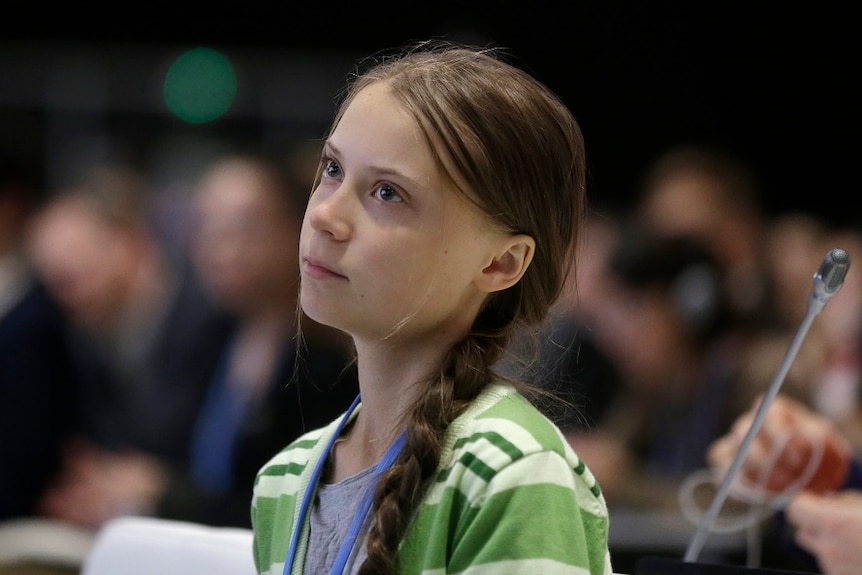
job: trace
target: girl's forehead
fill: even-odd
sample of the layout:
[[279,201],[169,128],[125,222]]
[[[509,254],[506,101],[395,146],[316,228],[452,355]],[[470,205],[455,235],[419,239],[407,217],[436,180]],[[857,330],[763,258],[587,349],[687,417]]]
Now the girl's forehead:
[[386,84],[376,83],[361,90],[350,103],[328,141],[328,146],[346,159],[384,169],[407,170],[426,170],[434,165],[433,155],[418,123],[399,100],[392,95]]
[[402,101],[394,95],[388,83],[382,82],[376,82],[362,88],[353,96],[343,114],[336,128],[336,132],[346,124],[358,124],[379,125],[382,129],[389,128],[399,128],[403,130],[412,131],[416,130],[418,126],[412,115],[408,113]]

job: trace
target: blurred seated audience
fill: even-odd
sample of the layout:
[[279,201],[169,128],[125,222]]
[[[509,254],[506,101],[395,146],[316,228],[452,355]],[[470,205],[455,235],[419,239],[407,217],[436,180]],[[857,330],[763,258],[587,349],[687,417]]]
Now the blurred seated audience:
[[606,262],[612,279],[605,287],[605,312],[596,331],[598,344],[619,372],[623,384],[601,425],[569,438],[597,472],[610,506],[676,510],[678,488],[688,474],[705,466],[705,451],[710,442],[722,434],[742,409],[737,408],[742,396],[754,397],[758,390],[750,389],[740,371],[738,348],[740,343],[720,264],[707,246],[695,237],[657,235],[633,224],[625,228]]
[[[166,446],[138,440],[133,434],[144,426],[122,428],[119,419],[106,435],[127,441],[75,444],[70,451],[69,468],[43,500],[42,510],[49,516],[94,527],[116,514],[144,514],[221,526],[250,527],[250,500],[255,476],[262,464],[275,452],[307,430],[331,421],[346,410],[359,391],[348,345],[337,334],[298,316],[298,237],[305,198],[303,185],[278,163],[262,153],[238,151],[216,157],[193,189],[187,266],[160,276],[153,272],[138,293],[157,295],[158,278],[188,282],[190,299],[174,300],[184,308],[164,307],[170,301],[162,291],[161,308],[146,308],[147,297],[131,300],[113,314],[94,314],[88,306],[81,305],[80,328],[101,347],[116,337],[114,327],[151,335],[155,351],[176,353],[175,358],[151,353],[101,355],[100,371],[119,366],[110,380],[102,380],[102,396],[122,396],[123,385],[136,392],[133,405],[163,406],[148,413],[120,414],[132,426],[136,414],[162,429],[170,421],[167,410],[185,393],[189,401],[171,437],[162,436]],[[60,214],[44,213],[32,241],[48,283],[55,286],[62,301],[76,302],[71,295],[63,299],[64,267],[63,247],[85,255],[96,252],[96,246],[122,245],[123,233],[131,236],[130,252],[140,257],[117,257],[113,282],[142,275],[136,270],[175,270],[165,264],[152,241],[143,242],[143,226],[134,226],[131,218],[122,226],[105,230],[106,220],[86,222],[95,245],[76,245],[84,234],[82,223],[61,210]],[[60,195],[55,202],[80,217],[82,196]],[[167,372],[162,368],[198,358],[183,371]],[[99,300],[105,303],[111,294],[105,279]],[[152,374],[149,382],[125,377],[135,373]],[[161,333],[144,319],[163,320]],[[109,255],[99,255],[93,262],[110,263]],[[58,235],[69,227],[78,234]],[[146,313],[131,315],[139,305]],[[155,260],[140,262],[144,253]],[[136,250],[138,240],[149,248]],[[99,416],[87,413],[85,423]],[[100,409],[123,407],[101,404]]]
[[862,437],[854,411],[859,407],[862,373],[862,267],[854,259],[862,256],[862,236],[856,228],[831,226],[821,218],[807,213],[792,212],[776,216],[771,222],[767,250],[772,255],[768,259],[784,330],[776,332],[771,344],[761,346],[757,361],[752,363],[752,369],[758,369],[765,375],[768,369],[774,370],[788,347],[790,334],[797,330],[808,310],[808,305],[813,288],[813,277],[829,251],[839,246],[850,254],[851,264],[840,290],[832,296],[810,328],[781,391],[802,401],[837,424],[857,448],[862,448]]
[[42,198],[40,168],[6,147],[0,149],[0,438],[0,459],[3,463],[3,471],[0,475],[0,521],[36,515],[38,501],[53,476],[59,470],[63,443],[71,431],[76,399],[76,387],[71,382],[72,366],[65,340],[66,319],[62,311],[35,275],[25,249],[26,229]]
[[714,144],[697,142],[686,142],[671,146],[659,153],[646,170],[640,182],[637,199],[631,213],[637,224],[657,234],[672,236],[689,236],[699,238],[713,254],[722,270],[725,291],[730,306],[741,326],[747,324],[757,333],[765,323],[773,321],[772,288],[764,261],[764,247],[770,221],[762,206],[760,183],[753,169],[738,156]]
[[218,157],[204,174],[193,193],[194,218],[190,247],[193,263],[211,297],[234,316],[236,322],[192,437],[191,464],[186,473],[174,472],[164,489],[157,511],[163,516],[221,525],[250,527],[250,499],[256,473],[269,457],[304,432],[330,422],[346,410],[359,392],[348,342],[333,331],[298,315],[299,233],[307,190],[312,187],[283,165],[260,151],[237,151]]
[[152,231],[148,217],[148,181],[141,171],[130,165],[99,165],[82,175],[80,179],[55,191],[34,218],[27,244],[38,275],[72,321],[68,337],[79,378],[76,383],[82,406],[77,413],[75,435],[65,448],[62,468],[40,501],[39,510],[44,516],[95,529],[108,519],[121,514],[151,513],[155,486],[164,476],[166,466],[186,464],[192,430],[233,324],[228,315],[217,308],[198,283],[188,264],[168,257]]
[[[853,255],[859,248],[858,234],[852,229],[835,230],[813,216],[798,214],[767,216],[763,210],[757,176],[740,158],[713,145],[691,142],[672,146],[659,154],[644,174],[637,202],[633,206],[626,225],[644,236],[674,240],[686,237],[696,241],[709,253],[722,284],[715,286],[721,296],[724,324],[703,349],[722,360],[709,362],[718,368],[729,390],[722,394],[720,422],[713,421],[712,433],[721,432],[733,416],[747,410],[753,398],[765,390],[777,371],[806,310],[813,287],[812,278],[830,248],[844,247]],[[849,435],[854,420],[845,416],[858,405],[860,333],[862,296],[856,274],[862,270],[850,266],[851,275],[814,324],[784,382],[786,393],[845,422],[844,429]],[[624,373],[627,389],[643,388],[651,373],[663,373],[659,366],[666,365],[665,377],[651,378],[666,385],[671,368],[679,378],[691,361],[687,350],[702,339],[689,331],[675,346],[661,346],[665,354],[647,350],[661,344],[665,319],[639,322],[638,318],[646,308],[656,313],[662,306],[645,304],[650,301],[641,289],[631,292],[632,282],[623,275],[623,290],[607,290],[622,296],[619,305],[610,305],[594,330],[598,334],[610,332],[605,349]],[[680,396],[667,387],[668,398],[657,402],[664,415],[652,414],[677,426],[684,418],[701,419],[684,401],[675,415],[666,411]],[[689,436],[692,459],[678,470],[690,468],[708,436]],[[853,437],[862,442],[862,430],[857,426]],[[671,293],[673,282],[665,281],[666,295]],[[625,335],[628,330],[640,335],[640,340]],[[621,272],[619,257],[611,266]],[[641,411],[652,412],[648,402]],[[626,348],[626,340],[638,341]],[[651,267],[658,276],[659,264]],[[632,245],[642,242],[635,236]]]

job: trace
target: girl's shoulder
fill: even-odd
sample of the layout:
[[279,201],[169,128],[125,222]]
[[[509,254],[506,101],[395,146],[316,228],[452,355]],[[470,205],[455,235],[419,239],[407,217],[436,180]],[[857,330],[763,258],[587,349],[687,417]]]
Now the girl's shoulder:
[[533,488],[546,483],[569,488],[581,508],[599,517],[607,517],[606,505],[597,481],[586,465],[574,451],[559,428],[524,396],[511,386],[504,383],[495,383],[482,392],[468,409],[453,422],[448,432],[438,472],[436,489],[441,492],[448,488],[458,489],[470,499],[481,499],[488,496],[488,489],[508,488],[518,485],[529,485]]
[[498,382],[488,386],[473,402],[462,415],[453,422],[451,430],[456,437],[455,444],[462,444],[479,435],[491,437],[501,437],[525,454],[540,451],[553,451],[567,457],[570,455],[567,441],[559,428],[533,404],[511,385],[504,382]]
[[594,481],[558,426],[512,386],[504,382],[497,382],[488,386],[450,426],[447,432],[441,457],[441,472],[445,477],[452,470],[463,465],[469,460],[486,468],[486,475],[491,476],[513,465],[521,465],[538,457],[548,461],[556,461],[560,468],[584,477],[590,484]]

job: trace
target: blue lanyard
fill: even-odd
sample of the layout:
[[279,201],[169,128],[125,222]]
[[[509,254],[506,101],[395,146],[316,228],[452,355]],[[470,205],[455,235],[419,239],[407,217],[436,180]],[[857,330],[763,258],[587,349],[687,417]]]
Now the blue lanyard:
[[[402,432],[386,452],[376,467],[370,482],[366,488],[338,554],[332,569],[329,575],[341,575],[357,539],[365,519],[371,506],[376,485],[380,475],[393,464],[403,446],[406,439],[406,432]],[[358,394],[351,406],[344,415],[337,428],[329,440],[325,450],[317,462],[307,487],[302,501],[298,518],[293,531],[289,548],[283,570],[283,575],[289,575],[292,565],[295,560],[300,533],[312,502],[317,484],[322,474],[322,470],[336,440],[360,401]]]

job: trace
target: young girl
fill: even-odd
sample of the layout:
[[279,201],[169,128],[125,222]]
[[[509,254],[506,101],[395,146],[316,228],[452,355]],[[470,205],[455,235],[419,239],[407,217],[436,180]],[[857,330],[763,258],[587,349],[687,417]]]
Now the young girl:
[[309,317],[349,333],[355,347],[361,394],[343,417],[294,441],[259,471],[252,501],[257,571],[268,574],[571,573],[610,574],[607,504],[592,475],[552,423],[493,369],[515,327],[539,323],[560,293],[574,257],[578,229],[585,210],[585,160],[581,130],[564,104],[534,78],[485,49],[424,43],[393,59],[384,59],[352,83],[324,145],[320,172],[308,205],[301,234],[301,307]]

